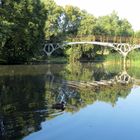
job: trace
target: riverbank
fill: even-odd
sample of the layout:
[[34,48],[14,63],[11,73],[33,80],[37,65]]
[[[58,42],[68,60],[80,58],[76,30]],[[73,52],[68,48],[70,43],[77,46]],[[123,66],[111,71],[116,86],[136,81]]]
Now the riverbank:
[[[0,64],[3,65],[14,65],[31,64],[62,64],[71,63],[71,62],[68,57],[63,57],[65,56],[61,57],[60,56],[58,57],[51,57],[53,56],[39,59],[33,59],[29,61],[25,61],[25,62],[18,61],[11,63],[10,64],[5,61],[1,59],[0,60]],[[83,62],[105,62],[111,64],[121,64],[122,62],[122,56],[118,53],[111,53],[108,55],[98,55],[94,58],[90,59],[85,58],[81,58],[78,60],[76,61]],[[138,51],[134,51],[129,54],[128,53],[127,60],[127,64],[140,65],[140,52]]]

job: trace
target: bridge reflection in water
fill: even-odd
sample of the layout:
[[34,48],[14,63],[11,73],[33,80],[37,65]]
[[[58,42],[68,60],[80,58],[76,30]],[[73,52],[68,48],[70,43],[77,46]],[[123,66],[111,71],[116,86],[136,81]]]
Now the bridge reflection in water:
[[[121,66],[122,70],[115,75],[111,76],[109,79],[87,80],[86,81],[82,80],[64,80],[64,78],[61,82],[61,84],[57,89],[56,95],[57,93],[56,102],[60,103],[63,102],[65,102],[66,103],[69,99],[74,98],[77,96],[77,90],[79,90],[80,89],[85,91],[86,89],[88,93],[89,88],[91,92],[92,91],[96,93],[96,91],[101,91],[106,89],[108,90],[112,87],[119,88],[117,89],[121,88],[123,89],[125,87],[129,89],[131,87],[133,87],[133,85],[138,85],[140,84],[140,80],[130,76],[127,72],[125,64],[125,62],[123,66]],[[51,71],[49,71],[46,73],[46,77],[52,77],[48,79],[51,81],[49,83],[50,87],[48,88],[53,89],[54,85],[54,82],[58,83],[57,79],[56,81],[55,78],[55,77]],[[109,73],[107,72],[105,73],[109,75]],[[100,69],[104,69],[103,67]],[[78,77],[77,79],[79,79]]]
[[114,106],[116,103],[119,97],[125,98],[130,93],[131,89],[136,81],[136,79],[132,78],[128,73],[124,72],[120,72],[120,66],[116,67],[106,68],[101,64],[79,64],[59,65],[52,65],[48,66],[44,65],[22,66],[2,66],[0,69],[0,119],[0,139],[20,139],[33,132],[38,131],[42,129],[41,123],[44,121],[48,121],[59,115],[63,114],[63,111],[60,109],[56,109],[52,106],[55,104],[64,102],[66,107],[65,108],[65,112],[76,112],[87,105],[92,104],[97,101],[104,101],[110,103]]

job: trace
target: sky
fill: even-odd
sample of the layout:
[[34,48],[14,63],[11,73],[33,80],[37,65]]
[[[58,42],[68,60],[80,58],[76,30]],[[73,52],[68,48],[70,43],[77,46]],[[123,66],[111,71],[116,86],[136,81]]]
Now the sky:
[[97,17],[99,16],[108,15],[106,14],[111,14],[113,10],[117,12],[119,17],[122,18],[126,18],[131,24],[134,30],[140,30],[140,0],[54,0],[57,4],[63,6],[67,5],[71,5],[79,7],[81,9],[83,9]]

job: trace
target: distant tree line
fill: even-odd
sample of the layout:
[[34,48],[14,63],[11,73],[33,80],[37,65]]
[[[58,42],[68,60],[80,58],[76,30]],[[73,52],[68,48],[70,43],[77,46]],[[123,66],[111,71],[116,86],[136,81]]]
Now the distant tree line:
[[[65,37],[72,35],[100,35],[123,36],[134,36],[134,31],[131,25],[127,19],[120,19],[116,12],[114,11],[109,15],[98,17],[98,18],[84,10],[78,9],[80,8],[68,5],[64,8],[58,5],[52,0],[1,0],[0,7],[0,61],[6,63],[21,63],[30,61],[38,59],[43,59],[43,54],[42,50],[44,41],[53,42],[57,42],[66,41]],[[66,55],[70,56],[73,52],[71,48],[68,48],[64,51],[57,51],[60,52],[54,55],[66,56]],[[82,50],[81,46],[75,47],[82,52],[90,52],[93,46],[89,46],[86,50]],[[78,55],[72,54],[79,58],[86,53],[81,53]],[[138,32],[136,34],[139,38],[140,33]],[[95,56],[95,54],[90,54],[90,56]]]

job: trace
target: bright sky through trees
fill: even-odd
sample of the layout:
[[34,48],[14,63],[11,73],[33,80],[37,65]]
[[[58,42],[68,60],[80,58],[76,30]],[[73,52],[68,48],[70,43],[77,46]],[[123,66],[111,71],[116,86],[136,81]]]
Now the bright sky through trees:
[[84,9],[96,16],[102,16],[108,14],[109,14],[114,10],[116,11],[121,18],[126,18],[132,25],[134,30],[140,30],[140,7],[139,0],[55,0],[56,3],[63,6],[70,4],[70,5],[77,6],[82,9]]

